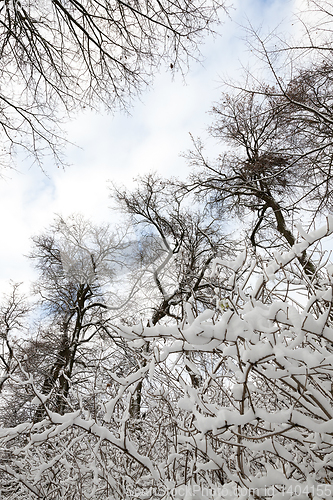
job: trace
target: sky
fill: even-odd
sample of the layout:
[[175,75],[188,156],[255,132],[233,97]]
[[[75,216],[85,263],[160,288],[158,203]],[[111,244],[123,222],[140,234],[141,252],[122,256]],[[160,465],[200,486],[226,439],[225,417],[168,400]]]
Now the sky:
[[[186,161],[179,155],[191,148],[190,132],[193,136],[206,137],[211,118],[208,112],[214,102],[218,100],[223,87],[222,80],[230,78],[241,80],[242,65],[255,68],[255,63],[244,39],[245,35],[242,27],[249,19],[254,26],[268,32],[280,24],[280,31],[290,29],[290,11],[294,2],[289,0],[235,0],[229,12],[230,17],[222,16],[223,23],[219,30],[220,36],[214,39],[210,36],[201,47],[202,62],[192,62],[185,78],[177,74],[173,79],[170,73],[162,70],[156,77],[153,86],[134,102],[130,114],[120,113],[109,115],[105,113],[87,112],[79,115],[67,125],[67,137],[74,145],[66,149],[66,161],[71,165],[64,170],[48,160],[45,164],[46,174],[23,158],[19,160],[16,171],[8,170],[0,181],[0,229],[1,233],[0,258],[0,291],[7,290],[9,281],[29,283],[35,275],[27,256],[31,248],[31,237],[42,233],[52,222],[56,213],[65,217],[79,212],[97,224],[119,222],[119,217],[110,208],[111,202],[109,197],[111,182],[130,186],[136,176],[156,170],[163,177],[178,176],[185,178],[188,172]],[[210,149],[218,151],[219,145],[210,141]]]

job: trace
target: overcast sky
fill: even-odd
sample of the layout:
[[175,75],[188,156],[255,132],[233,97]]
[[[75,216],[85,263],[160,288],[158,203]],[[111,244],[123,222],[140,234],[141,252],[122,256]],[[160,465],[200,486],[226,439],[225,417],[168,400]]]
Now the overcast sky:
[[1,290],[6,289],[6,283],[11,279],[16,282],[27,281],[33,276],[29,263],[23,255],[29,253],[31,236],[41,233],[52,221],[56,213],[65,217],[76,211],[98,223],[114,221],[115,215],[110,209],[109,190],[110,180],[127,185],[138,175],[154,170],[165,176],[187,176],[186,161],[179,155],[191,147],[190,134],[205,137],[210,118],[208,112],[214,101],[218,100],[222,87],[222,79],[228,76],[239,78],[241,65],[252,64],[241,26],[246,24],[248,18],[256,28],[262,26],[266,32],[282,22],[280,30],[288,30],[290,10],[295,2],[288,0],[239,0],[233,2],[234,8],[230,10],[231,20],[224,16],[224,23],[219,30],[222,35],[214,40],[210,37],[201,48],[203,63],[192,63],[185,82],[179,74],[172,80],[170,73],[162,72],[156,77],[154,86],[135,102],[130,115],[118,114],[114,116],[92,113],[83,114],[68,125],[68,139],[78,145],[67,148],[67,161],[72,165],[64,171],[48,161],[45,166],[48,177],[36,167],[29,168],[30,162],[21,161],[17,171],[7,171],[5,177],[0,180],[1,231],[0,260],[0,278]]

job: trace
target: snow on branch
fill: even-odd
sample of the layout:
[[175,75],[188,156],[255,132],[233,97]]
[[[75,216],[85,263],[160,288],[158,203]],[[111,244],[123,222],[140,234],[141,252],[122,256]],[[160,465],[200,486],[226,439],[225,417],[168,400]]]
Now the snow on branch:
[[[332,497],[333,463],[333,328],[331,264],[322,265],[323,254],[318,247],[315,274],[310,278],[299,263],[297,256],[333,232],[333,218],[329,217],[324,227],[307,235],[301,234],[303,241],[295,244],[289,252],[275,254],[274,259],[266,265],[248,261],[249,257],[241,255],[234,264],[215,260],[215,273],[232,273],[234,285],[224,297],[219,297],[218,306],[195,315],[190,304],[184,307],[185,316],[182,322],[164,325],[113,326],[115,337],[126,346],[122,359],[117,345],[100,345],[99,361],[92,363],[94,374],[85,367],[86,393],[79,394],[73,384],[68,397],[67,410],[63,415],[51,410],[51,398],[39,391],[31,377],[24,383],[33,389],[34,395],[45,408],[44,419],[0,431],[2,465],[0,474],[5,477],[13,498],[72,498],[80,489],[83,498],[133,498],[138,497],[174,499],[193,498],[290,498],[297,496],[325,499]],[[135,419],[131,410],[134,397],[139,411]],[[86,405],[88,393],[93,394],[93,404]]]

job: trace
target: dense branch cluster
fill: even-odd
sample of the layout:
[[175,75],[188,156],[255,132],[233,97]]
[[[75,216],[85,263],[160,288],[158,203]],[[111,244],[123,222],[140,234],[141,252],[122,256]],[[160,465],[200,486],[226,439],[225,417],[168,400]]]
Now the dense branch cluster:
[[63,136],[59,121],[65,115],[79,109],[103,104],[107,109],[128,106],[132,98],[150,82],[155,71],[163,60],[174,70],[185,70],[189,58],[193,57],[203,34],[211,31],[218,20],[218,13],[223,7],[223,3],[215,0],[202,2],[182,0],[124,2],[120,0],[92,0],[78,1],[38,0],[31,2],[22,2],[18,0],[6,0],[0,4],[0,53],[1,57],[0,74],[0,124],[3,162],[8,155],[8,149],[12,153],[22,146],[40,162],[45,150],[51,150],[59,158],[59,141]]
[[[14,357],[8,350],[7,366],[14,359],[10,380],[3,394],[11,411],[11,422],[6,411],[2,416],[7,426],[1,429],[2,451],[1,473],[4,498],[69,498],[78,494],[85,498],[134,498],[150,491],[150,498],[181,498],[181,490],[186,486],[189,492],[208,491],[211,499],[219,489],[227,496],[238,497],[241,490],[266,498],[269,491],[279,494],[298,486],[304,491],[331,494],[332,415],[333,330],[331,326],[332,288],[332,266],[323,260],[318,261],[312,283],[296,258],[299,254],[316,245],[333,232],[333,221],[330,217],[323,228],[307,235],[287,252],[279,253],[258,272],[256,261],[243,254],[234,260],[214,257],[211,280],[222,274],[230,290],[215,307],[201,312],[195,311],[193,299],[186,303],[181,323],[115,325],[98,313],[92,321],[80,307],[81,290],[78,286],[76,325],[59,326],[58,341],[55,345],[57,325],[39,338],[39,343],[13,343]],[[133,403],[140,387],[139,413],[133,415]],[[98,309],[98,304],[91,303],[84,308]],[[14,401],[20,401],[20,407],[14,411]],[[80,333],[75,334],[81,316]],[[35,358],[39,356],[38,373]]]

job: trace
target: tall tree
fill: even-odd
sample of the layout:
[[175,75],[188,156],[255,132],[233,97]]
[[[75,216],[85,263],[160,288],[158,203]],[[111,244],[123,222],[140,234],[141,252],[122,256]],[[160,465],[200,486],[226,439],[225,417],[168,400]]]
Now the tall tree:
[[173,181],[161,178],[154,173],[137,179],[137,187],[132,191],[125,189],[115,189],[113,195],[120,209],[130,217],[136,231],[140,247],[140,255],[150,277],[148,287],[155,302],[150,322],[154,325],[164,318],[169,317],[182,321],[183,315],[182,307],[189,299],[193,300],[193,306],[198,310],[214,307],[215,288],[222,284],[212,282],[209,276],[210,264],[215,257],[230,254],[233,250],[233,245],[223,233],[222,225],[199,205],[190,207],[194,200],[186,199]]
[[[243,98],[247,102],[254,101],[257,107],[264,103],[263,116],[280,115],[280,124],[276,130],[275,138],[280,137],[280,141],[275,141],[278,150],[289,164],[281,165],[282,174],[286,175],[287,171],[293,174],[292,182],[296,188],[291,204],[286,205],[290,212],[296,206],[308,209],[310,223],[318,214],[332,210],[332,136],[333,118],[331,102],[333,75],[332,71],[333,39],[333,13],[330,3],[323,0],[310,0],[302,3],[300,8],[294,12],[293,24],[296,28],[293,36],[287,33],[278,36],[274,32],[267,36],[249,26],[247,30],[252,53],[257,55],[265,69],[261,78],[257,75],[248,73],[243,85],[229,85],[238,89],[239,93],[235,99],[240,103]],[[226,131],[226,116],[232,115],[223,100],[214,109],[218,121],[224,122],[224,136]],[[248,117],[258,116],[253,108],[254,113],[247,112]],[[250,119],[248,127],[252,127]]]
[[29,307],[26,299],[19,291],[20,284],[12,284],[10,293],[4,297],[4,300],[0,307],[0,337],[1,341],[0,362],[1,375],[0,378],[0,393],[13,373],[17,372],[18,366],[16,357],[17,353],[17,334],[24,335],[25,327],[24,323],[29,311]]
[[[270,94],[272,88],[268,88],[267,93],[241,91],[235,94],[223,94],[221,101],[214,106],[212,111],[216,121],[210,129],[210,133],[221,141],[225,151],[214,162],[205,157],[204,147],[200,140],[194,141],[194,150],[187,155],[190,162],[194,168],[189,183],[183,187],[186,191],[195,190],[201,197],[205,196],[214,212],[223,216],[230,214],[245,218],[250,226],[249,237],[254,248],[262,247],[268,250],[279,244],[274,238],[278,235],[282,243],[291,246],[295,244],[297,235],[293,225],[305,218],[299,215],[302,209],[306,211],[305,223],[311,225],[319,214],[325,213],[331,206],[332,178],[331,173],[332,145],[328,137],[328,131],[323,127],[319,130],[319,125],[311,123],[307,128],[301,121],[299,127],[297,110],[283,97]],[[305,254],[299,257],[302,264],[310,274],[315,271]]]
[[[131,191],[124,189],[115,189],[113,195],[121,210],[130,217],[136,231],[140,244],[140,256],[146,269],[143,286],[147,291],[146,300],[152,301],[152,313],[149,313],[148,325],[155,325],[166,320],[175,320],[180,324],[185,320],[187,307],[190,301],[195,314],[205,309],[216,309],[216,297],[223,295],[226,285],[223,280],[213,280],[210,276],[210,270],[213,259],[232,253],[233,246],[224,235],[220,223],[199,207],[190,208],[191,202],[184,198],[172,181],[163,179],[154,173],[137,179],[137,187]],[[200,371],[194,367],[191,359],[193,355],[189,352],[184,357],[186,370],[194,387],[199,387],[201,380]],[[141,380],[133,397],[132,414],[136,419],[140,418],[143,384]],[[149,348],[147,343],[142,354],[142,363],[146,365]]]
[[[61,413],[72,406],[70,390],[73,380],[77,394],[73,404],[77,405],[78,393],[86,402],[95,400],[87,389],[91,381],[91,375],[87,375],[87,365],[99,364],[98,351],[101,356],[103,339],[111,339],[109,324],[118,316],[124,305],[121,301],[125,291],[117,289],[117,276],[123,267],[122,254],[128,246],[124,233],[110,231],[108,226],[96,227],[78,215],[65,221],[59,216],[49,231],[42,235],[34,238],[34,248],[31,257],[40,274],[33,288],[38,297],[41,309],[37,315],[40,319],[30,329],[30,337],[21,343],[19,359],[26,372],[34,374],[35,383],[47,400],[49,408]],[[12,409],[17,416],[17,421],[26,417],[24,402],[31,400],[31,394],[19,386],[17,394],[10,394]],[[45,415],[45,405],[40,403],[32,419],[39,420]],[[135,284],[123,300],[127,307],[135,289]],[[22,407],[21,415],[14,408]],[[96,356],[89,357],[95,348]]]

